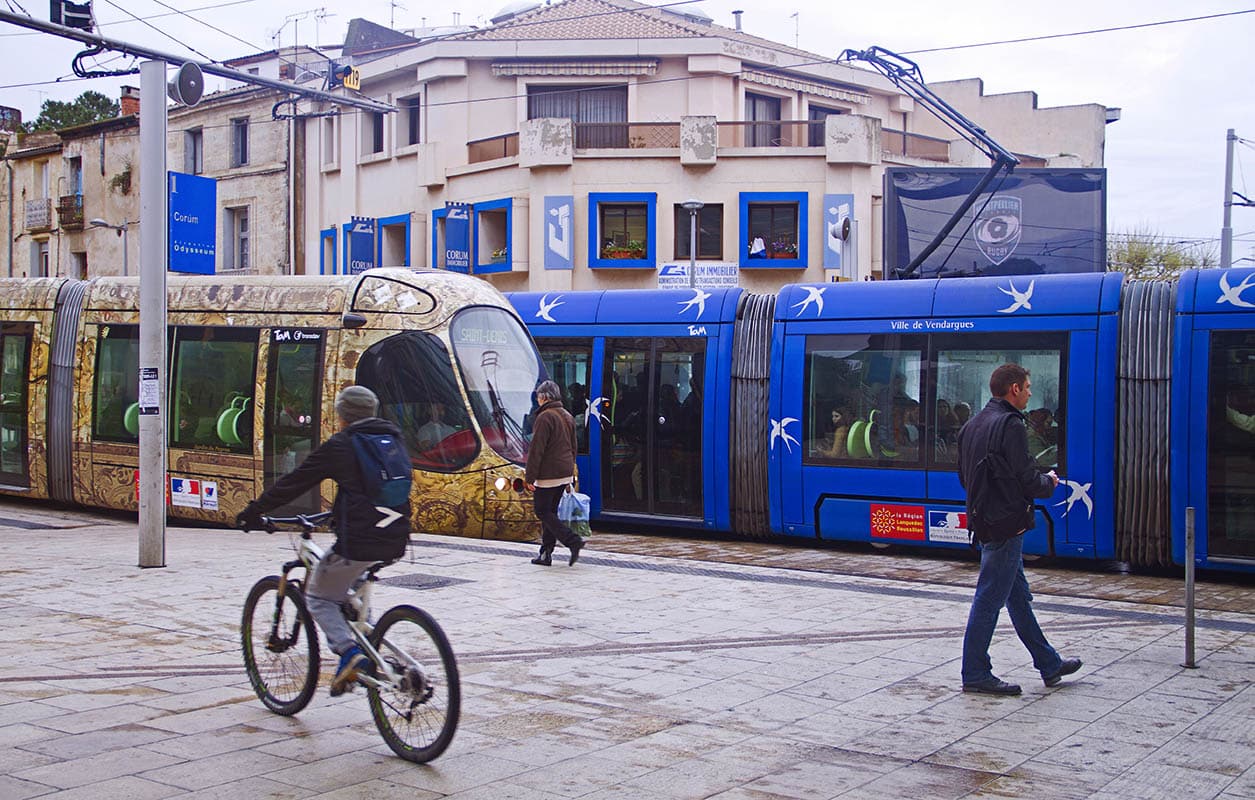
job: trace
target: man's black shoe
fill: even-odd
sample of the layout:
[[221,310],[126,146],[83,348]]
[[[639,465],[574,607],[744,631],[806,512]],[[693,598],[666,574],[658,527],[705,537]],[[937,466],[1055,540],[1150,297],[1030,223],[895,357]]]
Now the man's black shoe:
[[1060,683],[1063,677],[1077,672],[1082,667],[1082,661],[1078,658],[1070,658],[1063,660],[1057,671],[1048,676],[1043,676],[1043,683],[1048,687],[1053,687]]
[[569,546],[570,553],[569,560],[569,565],[574,565],[578,559],[580,552],[585,544],[585,540],[577,537],[576,542]]
[[552,549],[542,547],[537,557],[531,559],[531,564],[546,566],[551,566],[552,562],[551,559]]
[[997,679],[994,679],[988,682],[977,684],[964,684],[962,688],[965,693],[975,693],[995,695],[1020,695],[1022,691],[1019,685],[1014,684]]

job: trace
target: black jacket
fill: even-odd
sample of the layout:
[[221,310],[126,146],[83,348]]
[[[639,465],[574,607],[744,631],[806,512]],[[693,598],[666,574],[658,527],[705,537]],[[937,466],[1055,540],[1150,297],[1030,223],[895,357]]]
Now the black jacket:
[[[1050,477],[1040,471],[1028,452],[1027,431],[1024,414],[1002,398],[994,398],[963,426],[958,435],[960,482],[968,494],[968,525],[976,541],[991,541],[993,537],[982,536],[980,521],[973,513],[970,501],[977,488],[970,484],[977,464],[991,451],[1001,452],[1022,492],[1022,497],[1014,508],[1009,507],[1006,511],[1020,510],[1022,523],[1018,526],[1021,531],[1034,528],[1035,521],[1031,503],[1032,498],[1047,498],[1054,492],[1054,484]],[[1004,509],[990,509],[996,512]]]
[[245,515],[257,516],[297,498],[326,479],[337,482],[337,491],[332,510],[332,519],[338,537],[332,550],[349,559],[368,561],[389,561],[403,556],[409,539],[411,510],[409,502],[395,510],[403,515],[382,528],[376,526],[389,515],[376,508],[371,499],[365,495],[356,454],[350,437],[357,432],[372,434],[392,434],[401,440],[401,431],[392,423],[377,416],[357,422],[335,434],[319,446],[293,471],[281,477],[246,509]]

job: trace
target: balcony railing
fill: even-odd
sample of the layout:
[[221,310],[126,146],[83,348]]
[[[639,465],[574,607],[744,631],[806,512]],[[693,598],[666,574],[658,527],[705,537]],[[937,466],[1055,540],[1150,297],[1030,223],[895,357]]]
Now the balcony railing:
[[468,142],[468,163],[473,164],[496,159],[517,156],[519,152],[519,136],[518,132],[514,132],[494,137]]
[[612,122],[598,123],[574,122],[575,149],[644,149],[651,148],[678,149],[680,145],[680,123],[662,122],[645,123],[633,122]]
[[52,204],[51,197],[25,201],[25,229],[30,230],[46,230],[51,228],[51,220]]
[[824,120],[773,120],[771,121],[739,121],[718,123],[718,147],[824,147]]
[[906,156],[926,160],[947,162],[950,158],[950,149],[949,142],[943,139],[889,129],[882,129],[882,150],[885,154]]
[[79,194],[60,196],[58,203],[57,211],[59,224],[62,229],[82,229],[84,221],[83,204],[83,196]]

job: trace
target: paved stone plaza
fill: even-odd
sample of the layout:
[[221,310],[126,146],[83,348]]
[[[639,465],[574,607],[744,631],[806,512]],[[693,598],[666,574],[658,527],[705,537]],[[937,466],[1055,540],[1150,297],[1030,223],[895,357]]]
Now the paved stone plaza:
[[[924,579],[839,573],[802,549],[765,545],[756,559],[750,546],[705,541],[691,546],[705,561],[688,558],[684,542],[598,534],[577,566],[534,567],[532,545],[420,536],[411,561],[390,567],[376,595],[376,613],[400,601],[421,605],[442,622],[458,654],[463,683],[463,719],[451,748],[433,764],[417,766],[394,757],[375,732],[363,691],[332,700],[324,688],[295,719],[271,715],[254,697],[241,666],[237,629],[241,605],[250,584],[291,556],[287,536],[171,528],[167,540],[167,568],[138,570],[135,524],[119,519],[0,501],[0,553],[5,646],[0,660],[0,798],[407,798],[895,798],[1026,797],[1071,798],[1255,798],[1255,612],[1248,592],[1203,586],[1200,607],[1200,618],[1197,671],[1183,669],[1182,609],[1163,602],[1164,584],[1123,576],[1034,571],[1039,618],[1058,650],[1085,659],[1086,667],[1055,690],[1044,688],[1004,617],[991,652],[998,675],[1025,686],[1021,698],[993,698],[959,693],[958,657],[974,565],[930,559]],[[1125,587],[1136,603],[1064,588],[1077,584]]]

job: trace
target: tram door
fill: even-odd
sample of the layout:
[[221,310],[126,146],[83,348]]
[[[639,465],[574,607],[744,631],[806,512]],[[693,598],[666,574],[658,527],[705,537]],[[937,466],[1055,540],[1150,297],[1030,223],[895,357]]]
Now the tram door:
[[1207,551],[1209,557],[1255,559],[1255,331],[1245,330],[1211,331],[1209,396],[1211,406],[1209,410],[1207,460],[1208,508]]
[[606,340],[604,381],[601,394],[610,401],[609,425],[602,425],[602,503],[603,510],[683,517],[702,517],[702,374],[705,364],[705,338],[632,338]]
[[[271,333],[272,339],[266,376],[266,400],[264,446],[264,484],[268,489],[280,477],[298,466],[319,442],[321,383],[325,331],[274,329]],[[320,506],[319,489],[316,487],[276,512],[280,514],[317,512]]]
[[27,451],[28,370],[33,326],[28,323],[2,323],[0,327],[0,483],[12,486],[29,486]]

